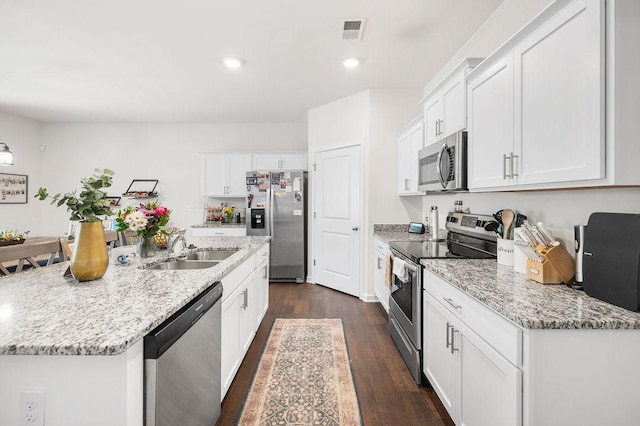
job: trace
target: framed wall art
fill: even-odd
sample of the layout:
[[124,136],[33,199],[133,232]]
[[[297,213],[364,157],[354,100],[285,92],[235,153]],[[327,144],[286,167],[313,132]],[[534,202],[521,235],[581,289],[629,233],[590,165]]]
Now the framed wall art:
[[0,173],[0,204],[24,204],[28,202],[28,175]]

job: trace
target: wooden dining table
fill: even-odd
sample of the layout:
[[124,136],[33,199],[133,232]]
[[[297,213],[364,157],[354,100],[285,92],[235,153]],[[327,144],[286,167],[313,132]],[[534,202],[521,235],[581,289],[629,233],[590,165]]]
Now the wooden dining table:
[[16,267],[21,261],[25,265],[30,265],[30,261],[25,261],[22,259],[32,259],[36,262],[41,261],[47,261],[56,257],[60,258],[60,249],[64,250],[62,260],[68,260],[70,253],[67,245],[60,242],[66,238],[56,237],[43,236],[39,237],[32,237],[25,239],[24,243],[0,247],[0,267],[5,268],[2,272],[6,274],[6,268]]

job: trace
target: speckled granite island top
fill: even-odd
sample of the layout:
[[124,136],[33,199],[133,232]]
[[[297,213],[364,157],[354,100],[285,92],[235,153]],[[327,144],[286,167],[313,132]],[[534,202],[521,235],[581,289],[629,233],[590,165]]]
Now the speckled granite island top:
[[[116,265],[111,263],[104,277],[98,280],[81,283],[72,278],[63,278],[68,262],[0,278],[0,355],[115,355],[123,352],[212,284],[234,269],[252,255],[268,241],[270,237],[192,237],[187,240],[200,248],[224,249],[229,248],[240,248],[238,252],[209,269],[164,271],[141,269],[141,261],[128,265]],[[155,264],[165,256],[160,254],[154,259],[145,260]]]
[[428,269],[446,281],[522,327],[530,329],[640,329],[640,313],[635,313],[588,296],[584,292],[571,289],[564,285],[544,285],[534,281],[506,266],[498,265],[495,260],[462,260],[424,259],[420,262]]

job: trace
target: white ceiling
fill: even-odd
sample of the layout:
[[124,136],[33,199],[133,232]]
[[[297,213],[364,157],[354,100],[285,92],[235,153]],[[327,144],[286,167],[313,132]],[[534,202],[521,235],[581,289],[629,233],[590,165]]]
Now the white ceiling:
[[[422,88],[495,9],[501,0],[123,0],[0,0],[0,110],[44,121],[89,122],[306,122],[307,110],[368,88]],[[342,19],[367,18],[362,40],[341,40]],[[246,65],[239,70],[227,70],[222,63],[222,58],[229,55],[240,56]],[[350,71],[341,65],[347,55],[362,58],[361,66]]]

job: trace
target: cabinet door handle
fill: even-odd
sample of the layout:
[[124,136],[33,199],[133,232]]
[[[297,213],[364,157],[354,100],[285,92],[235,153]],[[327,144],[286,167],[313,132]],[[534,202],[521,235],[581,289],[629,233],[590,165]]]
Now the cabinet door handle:
[[440,119],[438,120],[439,124],[438,129],[439,135],[442,135],[443,133],[442,128],[442,124],[444,124],[444,121]]
[[263,279],[266,280],[267,278],[267,266],[265,265],[263,269],[264,270]]
[[381,264],[381,260],[383,260],[379,257],[377,257],[377,269],[380,270],[382,269]]
[[404,179],[405,182],[404,189],[407,190],[409,189],[409,179],[407,178]]
[[455,344],[454,337],[454,333],[458,333],[460,331],[455,329],[452,325],[451,330],[451,353],[452,355],[455,351],[459,351],[459,348],[455,348],[454,342]]
[[438,128],[439,126],[439,121],[437,120],[435,120],[435,135],[433,135],[437,137],[439,134]]
[[446,348],[451,348],[449,347],[453,344],[450,341],[450,333],[449,335],[450,329],[453,330],[453,326],[448,322],[446,324]]
[[[511,164],[511,159],[512,159],[511,155],[507,156],[507,154],[503,154],[503,179],[505,180],[508,178],[512,178],[511,174],[507,174],[507,168],[506,164],[508,159]],[[512,165],[510,165],[510,172],[512,169]]]
[[[245,289],[244,292],[244,308],[245,310],[248,306],[248,289]],[[452,335],[453,337],[453,334]]]
[[455,309],[461,309],[461,305],[456,305],[451,298],[443,298],[443,300],[444,300],[449,304]]
[[519,157],[513,153],[511,153],[511,178],[516,177],[518,176],[517,169],[517,160]]

